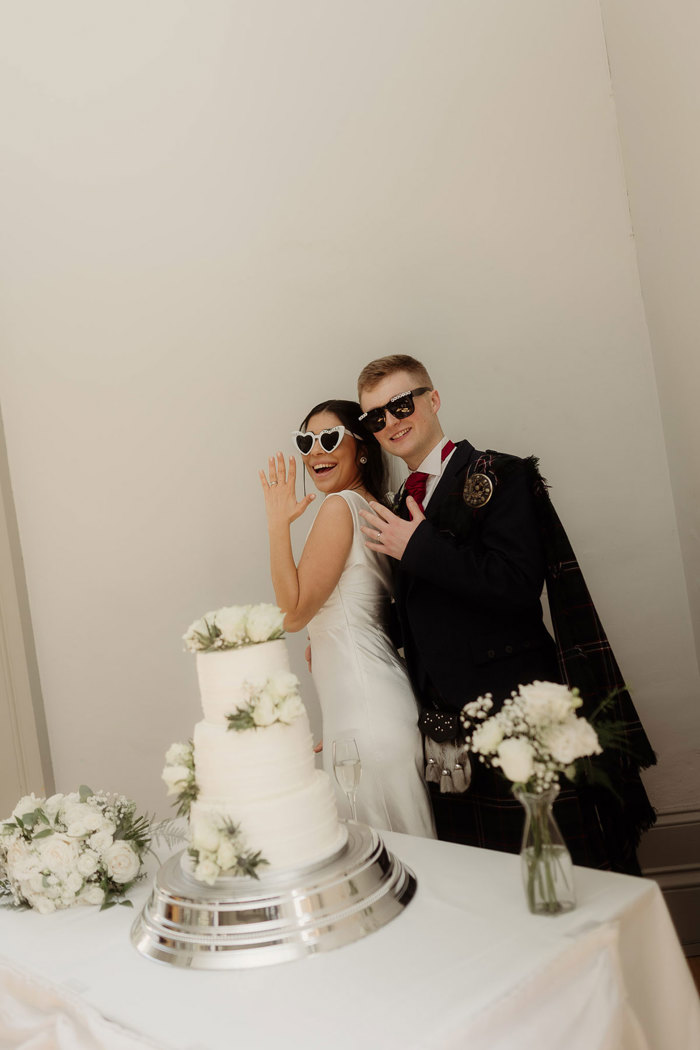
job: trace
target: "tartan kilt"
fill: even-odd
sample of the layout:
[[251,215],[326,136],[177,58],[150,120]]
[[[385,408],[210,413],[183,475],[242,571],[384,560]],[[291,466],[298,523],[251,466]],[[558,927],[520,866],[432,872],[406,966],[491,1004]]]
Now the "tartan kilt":
[[[516,853],[521,849],[525,818],[523,806],[512,794],[510,784],[500,774],[472,759],[472,780],[469,788],[462,794],[440,793],[439,786],[433,783],[429,785],[438,839],[484,848]],[[599,804],[615,805],[612,798],[597,797],[592,789],[576,787],[562,778],[560,782],[560,793],[553,807],[553,815],[561,831],[574,864],[605,870],[624,870],[631,874],[628,863],[622,869],[610,855],[604,838],[598,811]]]

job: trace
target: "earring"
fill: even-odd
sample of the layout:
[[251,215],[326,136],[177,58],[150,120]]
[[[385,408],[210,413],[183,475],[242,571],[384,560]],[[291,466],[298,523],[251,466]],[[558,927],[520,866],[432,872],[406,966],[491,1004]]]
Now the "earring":
[[364,465],[364,463],[365,465],[368,461],[366,456],[361,456],[359,460],[360,463]]

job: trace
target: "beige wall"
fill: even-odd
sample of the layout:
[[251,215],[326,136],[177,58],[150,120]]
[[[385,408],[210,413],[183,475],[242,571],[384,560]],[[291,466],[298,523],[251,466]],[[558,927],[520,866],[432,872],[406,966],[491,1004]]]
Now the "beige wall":
[[[263,514],[256,471],[317,399],[351,393],[358,369],[375,354],[400,349],[424,356],[443,395],[445,428],[482,446],[539,454],[628,681],[663,762],[647,781],[660,808],[700,804],[700,793],[682,769],[698,740],[698,674],[652,358],[639,281],[599,9],[594,0],[521,2],[417,0],[176,3],[172,0],[104,5],[66,0],[61,4],[6,5],[0,52],[0,96],[14,100],[5,120],[1,269],[5,336],[0,366],[2,406],[57,785],[63,791],[81,782],[134,795],[148,808],[166,809],[159,777],[162,754],[171,741],[188,737],[198,712],[194,664],[181,650],[180,636],[194,616],[223,603],[270,599]],[[302,675],[302,639],[293,639],[294,664]],[[318,726],[312,688],[304,688]]]
[[700,5],[694,0],[675,0],[668,5],[649,0],[601,0],[644,303],[649,328],[696,647],[700,654],[700,414],[697,409],[700,390],[700,151],[700,66],[697,59],[700,36]]

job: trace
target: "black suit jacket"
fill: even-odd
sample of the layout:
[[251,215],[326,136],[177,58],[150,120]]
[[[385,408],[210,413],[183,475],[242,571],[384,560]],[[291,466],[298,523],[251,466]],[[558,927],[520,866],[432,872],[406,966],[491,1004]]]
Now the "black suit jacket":
[[559,680],[554,643],[543,624],[541,600],[546,565],[525,462],[512,456],[510,470],[494,479],[493,495],[485,505],[472,510],[462,497],[466,477],[478,471],[481,454],[468,441],[460,441],[448,463],[426,509],[426,520],[415,530],[400,561],[394,565],[396,607],[408,669],[416,691],[424,706],[456,712],[467,702],[489,691],[496,702],[508,696],[519,684],[536,680]]

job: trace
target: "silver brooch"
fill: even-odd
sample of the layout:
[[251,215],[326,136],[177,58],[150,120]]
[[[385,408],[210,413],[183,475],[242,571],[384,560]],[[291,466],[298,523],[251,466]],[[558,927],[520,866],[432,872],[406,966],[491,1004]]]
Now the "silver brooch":
[[491,480],[487,475],[480,473],[476,473],[468,477],[465,483],[463,493],[463,498],[467,506],[474,508],[478,508],[482,507],[488,503],[493,493],[493,484]]

